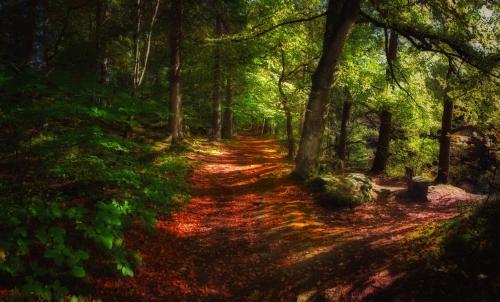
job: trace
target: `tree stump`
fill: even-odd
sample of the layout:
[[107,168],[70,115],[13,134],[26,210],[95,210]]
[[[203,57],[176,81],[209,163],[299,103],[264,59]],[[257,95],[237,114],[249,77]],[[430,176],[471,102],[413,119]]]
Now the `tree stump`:
[[415,176],[417,177],[412,177],[410,182],[408,184],[408,195],[410,198],[419,200],[424,201],[428,201],[427,197],[428,189],[432,181],[426,178],[419,176]]

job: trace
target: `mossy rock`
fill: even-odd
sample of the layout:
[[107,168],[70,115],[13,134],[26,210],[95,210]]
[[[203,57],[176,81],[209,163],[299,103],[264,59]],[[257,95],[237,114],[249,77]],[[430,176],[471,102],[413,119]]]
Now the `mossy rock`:
[[308,181],[308,186],[316,195],[317,199],[322,205],[333,208],[352,208],[366,202],[370,202],[374,200],[374,195],[373,184],[371,180],[368,176],[358,173],[350,173],[348,174],[335,176],[330,174],[321,175]]

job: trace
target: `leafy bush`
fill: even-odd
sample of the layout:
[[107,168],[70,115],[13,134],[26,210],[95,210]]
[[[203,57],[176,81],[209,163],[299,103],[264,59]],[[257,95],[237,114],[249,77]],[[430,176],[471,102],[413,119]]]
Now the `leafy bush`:
[[165,117],[154,112],[161,112],[154,101],[144,101],[140,104],[134,99],[123,93],[113,93],[103,88],[58,86],[58,82],[21,75],[26,81],[21,85],[18,78],[5,76],[1,96],[5,101],[0,106],[0,124],[2,142],[0,150],[0,196],[0,277],[6,280],[24,296],[36,296],[49,300],[67,295],[69,286],[86,280],[89,276],[108,271],[114,271],[124,276],[132,276],[137,257],[124,246],[124,231],[127,226],[136,222],[150,228],[154,225],[156,215],[169,212],[187,197],[184,179],[187,168],[186,162],[178,156],[170,155],[154,147],[154,141],[144,143],[148,138],[125,139],[123,132],[132,127],[148,127],[150,121],[160,121]]

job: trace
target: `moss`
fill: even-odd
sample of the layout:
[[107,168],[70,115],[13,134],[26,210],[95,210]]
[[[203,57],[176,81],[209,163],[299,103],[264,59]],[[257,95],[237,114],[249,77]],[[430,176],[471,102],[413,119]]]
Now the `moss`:
[[336,176],[329,174],[322,175],[314,178],[308,181],[308,186],[316,195],[318,201],[324,206],[334,208],[351,208],[359,205],[363,203],[372,201],[374,197],[373,185],[370,179],[365,175],[357,173],[351,173],[344,175]]

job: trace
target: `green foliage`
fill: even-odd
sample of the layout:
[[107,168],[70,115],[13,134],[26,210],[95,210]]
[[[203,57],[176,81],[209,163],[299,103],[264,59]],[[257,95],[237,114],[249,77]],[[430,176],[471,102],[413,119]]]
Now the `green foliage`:
[[[0,230],[4,235],[0,240],[0,274],[10,276],[23,295],[40,297],[49,300],[66,295],[68,285],[82,281],[107,267],[125,277],[134,276],[135,257],[124,245],[124,232],[127,226],[136,221],[149,228],[153,227],[157,213],[168,213],[180,205],[179,200],[187,198],[184,179],[187,168],[186,162],[179,157],[157,150],[148,137],[138,137],[133,140],[124,138],[123,133],[129,129],[149,127],[151,121],[162,121],[165,115],[158,114],[158,104],[151,100],[137,100],[124,93],[115,93],[101,87],[70,86],[66,83],[60,84],[56,78],[40,79],[25,75],[11,76],[3,74],[8,93],[1,95],[8,100],[2,103],[0,129],[6,129],[2,136],[3,142],[0,152],[3,173],[0,178]],[[131,121],[130,115],[137,117]]]

